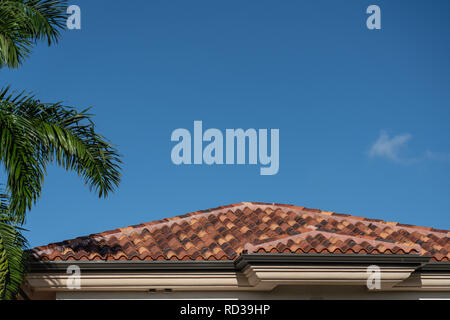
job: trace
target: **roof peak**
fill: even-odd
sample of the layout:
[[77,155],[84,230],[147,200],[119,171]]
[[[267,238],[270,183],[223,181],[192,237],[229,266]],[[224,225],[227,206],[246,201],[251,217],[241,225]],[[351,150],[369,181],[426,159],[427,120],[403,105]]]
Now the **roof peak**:
[[242,202],[199,211],[95,234],[35,248],[36,256],[50,260],[110,259],[116,260],[127,259],[155,260],[162,259],[187,259],[191,260],[204,259],[233,259],[243,250],[248,247],[267,252],[336,252],[398,252],[408,252],[412,249],[434,255],[436,260],[450,259],[449,240],[450,231],[402,224],[394,222],[366,218],[286,204],[254,202]]
[[227,209],[241,209],[250,208],[248,209],[265,207],[276,208],[287,208],[292,210],[303,211],[314,214],[321,214],[331,216],[335,218],[343,218],[348,219],[388,225],[394,227],[396,226],[410,229],[410,228],[424,231],[450,234],[450,230],[441,230],[430,227],[426,227],[407,224],[403,224],[398,222],[393,222],[380,219],[375,219],[328,211],[289,204],[258,202],[243,201],[242,202],[195,211],[163,219],[146,222],[136,225],[131,225],[88,235],[78,237],[74,239],[70,239],[48,245],[60,244],[67,241],[96,237],[112,236],[115,234],[131,232],[144,228],[153,228],[162,227],[165,225],[169,226],[182,220],[189,220],[201,216],[212,214],[218,214]]

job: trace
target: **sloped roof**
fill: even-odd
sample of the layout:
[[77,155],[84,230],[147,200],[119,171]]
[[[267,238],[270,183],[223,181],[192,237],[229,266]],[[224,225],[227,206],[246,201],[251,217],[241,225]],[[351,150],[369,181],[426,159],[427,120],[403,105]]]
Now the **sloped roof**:
[[450,261],[450,231],[364,218],[289,205],[257,203],[240,203],[197,212],[153,222],[118,229],[36,248],[32,250],[32,258],[40,261],[105,260],[109,261],[140,260],[153,261],[176,260],[236,260],[241,253],[323,253],[346,254],[405,254],[431,256],[433,261]]

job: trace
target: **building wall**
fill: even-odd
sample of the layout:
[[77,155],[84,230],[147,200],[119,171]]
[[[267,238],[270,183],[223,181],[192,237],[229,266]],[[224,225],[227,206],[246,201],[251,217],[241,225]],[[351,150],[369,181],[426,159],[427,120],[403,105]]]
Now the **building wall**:
[[241,300],[264,299],[272,300],[283,299],[287,300],[292,299],[302,300],[317,299],[350,299],[354,300],[361,299],[450,299],[450,292],[402,292],[398,291],[378,292],[368,291],[366,287],[346,286],[280,286],[269,292],[233,291],[212,292],[208,291],[172,292],[166,293],[158,292],[154,293],[146,292],[79,292],[81,291],[60,292],[56,293],[56,299],[142,299],[146,300],[171,299],[224,299]]

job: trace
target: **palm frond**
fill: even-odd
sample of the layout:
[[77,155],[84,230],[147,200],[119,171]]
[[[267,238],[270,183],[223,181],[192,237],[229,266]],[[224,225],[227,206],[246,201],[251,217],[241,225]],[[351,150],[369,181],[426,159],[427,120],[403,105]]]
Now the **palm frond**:
[[36,146],[39,146],[39,134],[35,129],[31,121],[22,117],[14,112],[17,106],[15,102],[19,101],[23,103],[23,100],[15,98],[10,100],[1,98],[4,94],[0,94],[0,163],[3,163],[8,175],[6,189],[11,194],[10,213],[18,222],[23,223],[25,214],[37,200],[41,193],[41,186],[43,182],[45,169],[45,160]]
[[47,163],[54,162],[67,170],[75,171],[91,189],[97,192],[100,197],[106,197],[117,187],[120,181],[120,157],[115,147],[102,136],[96,132],[92,119],[92,115],[86,110],[80,112],[59,103],[50,104],[42,103],[31,95],[22,93],[17,95],[12,94],[8,88],[0,91],[0,162],[4,162],[8,175],[7,191],[11,193],[11,210],[17,218],[23,217],[25,212],[39,197]]
[[40,133],[44,141],[43,146],[46,146],[43,150],[49,161],[54,161],[67,170],[74,170],[85,182],[91,189],[96,191],[100,197],[105,197],[117,187],[120,181],[120,158],[115,147],[102,136],[95,131],[95,127],[91,120],[91,115],[87,113],[87,110],[78,112],[58,104],[44,105],[34,104],[33,107],[41,110],[39,117],[33,118],[38,120],[34,122],[36,130]]
[[17,68],[29,54],[33,45],[39,40],[46,40],[49,46],[59,40],[61,30],[64,28],[67,17],[66,11],[67,3],[65,0],[2,0],[0,3],[0,66],[5,65],[13,68]]
[[16,298],[17,294],[22,283],[26,266],[25,264],[27,260],[26,254],[27,242],[22,233],[24,229],[15,225],[8,213],[8,198],[5,194],[0,194],[0,299],[12,300]]
[[96,191],[100,197],[105,197],[115,190],[120,181],[120,157],[115,147],[97,132],[88,109],[79,112],[72,108],[58,103],[42,103],[31,94],[23,93],[16,94],[8,88],[0,89],[0,163],[4,165],[7,175],[6,192],[8,196],[0,196],[0,293],[4,298],[13,299],[23,279],[25,238],[20,234],[23,230],[17,224],[23,224],[28,210],[39,199],[47,164],[53,162],[67,170],[75,171],[91,189]]

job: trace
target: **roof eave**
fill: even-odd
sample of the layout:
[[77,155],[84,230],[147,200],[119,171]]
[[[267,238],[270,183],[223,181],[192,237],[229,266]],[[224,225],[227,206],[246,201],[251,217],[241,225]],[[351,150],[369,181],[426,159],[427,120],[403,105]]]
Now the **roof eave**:
[[53,273],[66,272],[67,268],[72,265],[78,265],[83,271],[96,272],[122,272],[126,271],[130,272],[155,271],[162,270],[166,271],[171,270],[177,271],[181,270],[192,271],[206,270],[217,271],[221,270],[236,271],[242,270],[249,265],[330,265],[393,265],[412,266],[416,268],[424,268],[429,265],[433,268],[442,268],[438,270],[450,270],[450,263],[442,263],[434,262],[429,264],[431,257],[415,255],[403,255],[381,254],[374,255],[366,254],[288,254],[269,253],[265,254],[242,254],[234,260],[213,261],[181,261],[177,260],[169,261],[114,261],[106,260],[94,261],[50,261],[30,262],[30,273]]

